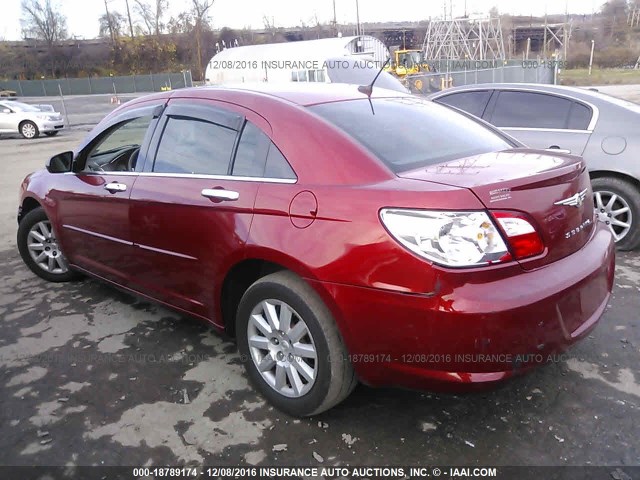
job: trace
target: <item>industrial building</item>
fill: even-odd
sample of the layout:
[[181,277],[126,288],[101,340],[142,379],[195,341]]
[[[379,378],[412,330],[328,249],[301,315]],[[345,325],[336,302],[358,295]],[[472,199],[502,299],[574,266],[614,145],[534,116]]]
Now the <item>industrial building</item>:
[[389,57],[389,51],[382,41],[372,36],[362,35],[356,36],[328,38],[315,40],[244,46],[225,49],[215,55],[208,64],[205,75],[207,84],[251,83],[256,82],[330,82],[327,72],[327,63],[342,56],[355,56],[368,60],[380,68]]

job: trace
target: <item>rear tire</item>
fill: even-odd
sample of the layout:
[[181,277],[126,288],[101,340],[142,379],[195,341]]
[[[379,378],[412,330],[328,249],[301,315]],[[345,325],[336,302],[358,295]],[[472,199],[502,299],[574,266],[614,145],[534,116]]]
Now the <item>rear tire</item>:
[[239,305],[236,321],[236,331],[238,347],[249,378],[255,386],[274,406],[288,414],[298,417],[314,415],[329,409],[344,400],[356,386],[357,380],[346,349],[336,324],[329,310],[314,290],[299,277],[291,272],[281,271],[259,279],[245,292]]
[[40,277],[51,282],[66,282],[76,279],[79,275],[70,269],[66,260],[59,248],[50,222],[43,208],[38,207],[28,212],[21,220],[18,229],[17,240],[19,251],[24,262],[30,270]]
[[21,135],[26,139],[36,139],[39,135],[39,130],[36,124],[30,121],[23,121],[19,126],[19,130]]
[[624,180],[612,177],[603,177],[592,180],[592,187],[594,195],[594,205],[597,217],[607,225],[615,236],[617,249],[624,251],[632,250],[640,246],[640,193],[636,187]]

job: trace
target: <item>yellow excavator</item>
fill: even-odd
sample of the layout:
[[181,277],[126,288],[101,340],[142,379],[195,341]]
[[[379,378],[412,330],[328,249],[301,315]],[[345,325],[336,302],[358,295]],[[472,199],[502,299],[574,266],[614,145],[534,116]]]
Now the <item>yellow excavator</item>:
[[422,63],[422,54],[420,50],[396,49],[392,51],[392,59],[389,66],[387,67],[387,71],[401,78],[407,75],[418,73],[423,70],[425,66],[428,72],[429,66]]
[[390,47],[391,61],[385,70],[402,81],[404,85],[414,93],[427,93],[441,89],[439,76],[434,74],[437,70],[424,60],[422,51],[411,49],[401,49],[397,47]]

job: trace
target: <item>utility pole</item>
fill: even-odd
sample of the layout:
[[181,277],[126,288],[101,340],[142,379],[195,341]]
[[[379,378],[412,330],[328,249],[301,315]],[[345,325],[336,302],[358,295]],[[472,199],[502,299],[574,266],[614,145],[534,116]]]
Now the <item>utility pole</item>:
[[333,18],[334,34],[337,35],[337,23],[336,6],[336,2],[337,1],[333,0]]
[[568,26],[569,19],[568,10],[568,0],[566,0],[565,3],[565,14],[564,37],[564,57],[563,59],[566,63],[567,59],[567,54],[569,38],[570,34]]
[[356,16],[357,24],[356,35],[360,36],[361,34],[360,20],[359,13],[359,4],[358,0],[354,0],[356,1]]
[[589,68],[588,75],[590,76],[592,72],[593,57],[594,53],[595,44],[595,40],[592,39],[591,44],[591,50],[590,55]]
[[548,27],[547,14],[545,10],[545,21],[543,47],[543,58],[547,59],[547,31]]

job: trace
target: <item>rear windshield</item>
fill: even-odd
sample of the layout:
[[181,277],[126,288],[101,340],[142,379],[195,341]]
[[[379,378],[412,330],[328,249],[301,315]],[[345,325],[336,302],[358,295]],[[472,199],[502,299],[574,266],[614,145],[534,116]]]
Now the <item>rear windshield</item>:
[[343,130],[363,145],[384,162],[390,169],[396,173],[432,165],[450,160],[479,154],[508,149],[514,146],[500,136],[482,125],[466,117],[447,108],[416,97],[371,99],[371,103],[366,99],[322,104],[308,107],[313,111]]

